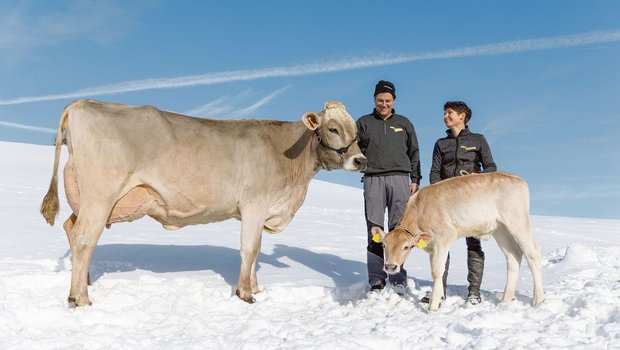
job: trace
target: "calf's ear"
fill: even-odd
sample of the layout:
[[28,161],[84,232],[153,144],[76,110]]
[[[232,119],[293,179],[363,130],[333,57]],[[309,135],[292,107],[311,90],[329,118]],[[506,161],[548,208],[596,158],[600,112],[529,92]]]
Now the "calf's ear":
[[429,243],[433,240],[433,238],[431,234],[426,232],[420,232],[418,236],[417,237],[416,246],[421,249],[425,249]]
[[427,242],[431,242],[433,239],[432,234],[430,233],[424,232],[420,232],[419,237],[418,235],[418,240],[423,239]]
[[321,119],[320,116],[313,112],[307,112],[309,113],[305,113],[302,117],[302,122],[311,130],[315,130],[319,127],[321,123]]
[[371,229],[372,239],[373,241],[377,243],[378,243],[382,242],[386,234],[380,227],[374,227]]

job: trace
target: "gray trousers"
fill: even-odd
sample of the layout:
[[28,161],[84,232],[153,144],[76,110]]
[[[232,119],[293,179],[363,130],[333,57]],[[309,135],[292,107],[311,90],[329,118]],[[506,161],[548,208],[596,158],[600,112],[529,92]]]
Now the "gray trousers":
[[[383,244],[372,241],[372,236],[371,232],[372,227],[379,227],[384,230],[385,212],[387,208],[388,218],[388,231],[394,229],[403,213],[410,195],[409,186],[409,179],[408,175],[390,175],[386,176],[364,176],[363,180],[364,188],[365,215],[366,217],[368,242],[367,251],[367,259],[368,279],[371,286],[375,285],[388,278],[387,273],[383,270],[384,264]],[[407,272],[401,265],[399,274],[389,275],[389,281],[393,284],[406,284],[407,280]]]

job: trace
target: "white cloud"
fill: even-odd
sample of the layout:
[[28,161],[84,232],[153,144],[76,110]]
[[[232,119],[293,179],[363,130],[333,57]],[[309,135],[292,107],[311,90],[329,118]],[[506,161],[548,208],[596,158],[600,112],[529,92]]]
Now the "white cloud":
[[186,114],[194,116],[211,117],[217,117],[232,110],[232,106],[228,103],[229,99],[225,97],[220,97],[210,102],[200,106],[194,108],[186,113]]
[[387,55],[380,57],[367,57],[349,58],[337,61],[249,70],[240,70],[170,78],[137,80],[89,88],[67,93],[37,96],[22,97],[0,100],[0,105],[12,105],[42,101],[80,98],[124,93],[129,92],[156,89],[163,89],[217,84],[229,82],[254,80],[267,78],[299,76],[334,72],[379,66],[408,63],[415,61],[480,56],[511,54],[522,52],[572,47],[611,42],[620,41],[620,30],[615,31],[600,31],[583,33],[565,36],[513,41],[432,52],[415,55]]
[[[221,97],[208,103],[190,110],[186,114],[194,116],[204,116],[222,118],[232,118],[239,117],[251,114],[274,99],[291,86],[286,86],[275,91],[246,107],[240,109],[236,109],[235,105],[238,105],[240,100],[242,101],[248,98],[248,96],[255,95],[250,91],[246,91],[234,98]],[[54,134],[58,131],[56,129],[40,127],[10,122],[0,121],[0,126],[31,131]]]
[[121,36],[130,21],[128,16],[123,11],[121,6],[116,6],[114,1],[89,1],[75,1],[63,2],[67,5],[60,10],[40,12],[41,7],[35,2],[18,2],[12,6],[6,5],[2,6],[0,13],[0,57],[23,53],[40,46],[51,46],[67,40],[81,39],[101,43],[108,43]]
[[256,101],[251,102],[250,106],[244,107],[236,107],[242,105],[246,105],[248,99],[256,95],[253,91],[247,90],[240,94],[232,98],[225,97],[221,97],[191,110],[187,112],[188,115],[221,118],[235,118],[253,114],[263,106],[270,102],[291,86],[285,86]]
[[238,111],[235,113],[233,113],[233,117],[239,117],[253,114],[261,107],[267,104],[291,86],[287,86],[273,92],[270,94],[260,99],[251,105]]
[[523,133],[528,132],[532,128],[541,127],[541,123],[531,116],[531,114],[526,111],[513,111],[497,115],[481,128],[480,132],[485,135],[488,143],[492,145],[499,139],[501,139],[505,134]]
[[56,134],[57,130],[55,129],[39,127],[21,124],[8,122],[0,121],[0,126],[3,126],[11,128],[21,129],[38,132],[49,133]]

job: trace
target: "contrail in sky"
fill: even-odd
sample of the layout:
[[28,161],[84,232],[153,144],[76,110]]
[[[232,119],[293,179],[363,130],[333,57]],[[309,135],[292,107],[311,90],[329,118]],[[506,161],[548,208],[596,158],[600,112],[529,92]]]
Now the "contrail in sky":
[[0,125],[9,127],[39,132],[56,134],[57,130],[56,129],[40,127],[33,126],[21,124],[2,121],[0,121]]
[[465,57],[499,55],[562,48],[576,47],[594,44],[620,41],[620,30],[614,31],[595,31],[565,36],[520,40],[425,53],[416,55],[391,55],[379,57],[361,57],[329,62],[267,68],[263,69],[230,71],[172,78],[150,79],[130,81],[88,88],[67,93],[37,96],[22,97],[0,100],[0,105],[13,105],[44,101],[67,99],[73,99],[155,89],[177,88],[204,85],[210,85],[229,82],[254,80],[267,78],[301,76],[350,70],[387,65],[400,64],[423,60],[443,59]]

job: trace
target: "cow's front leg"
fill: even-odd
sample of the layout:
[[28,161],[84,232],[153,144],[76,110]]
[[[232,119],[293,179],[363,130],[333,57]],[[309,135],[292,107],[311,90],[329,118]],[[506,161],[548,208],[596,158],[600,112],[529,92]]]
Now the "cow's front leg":
[[256,270],[256,266],[259,254],[260,254],[262,243],[262,229],[258,237],[258,244],[257,253],[251,266],[250,285],[252,294],[256,294],[260,292],[261,291],[259,288],[257,278]]
[[442,278],[445,270],[445,265],[448,253],[448,250],[436,249],[430,254],[431,273],[433,281],[433,286],[429,306],[429,311],[436,311],[439,309],[441,302],[445,297],[444,292],[444,287]]
[[264,225],[264,215],[258,215],[254,212],[250,211],[246,211],[245,216],[242,212],[241,237],[240,254],[241,262],[239,278],[237,286],[236,295],[241,299],[252,304],[255,300],[252,294],[259,292],[258,284],[256,274],[256,262],[260,251],[262,230]]

